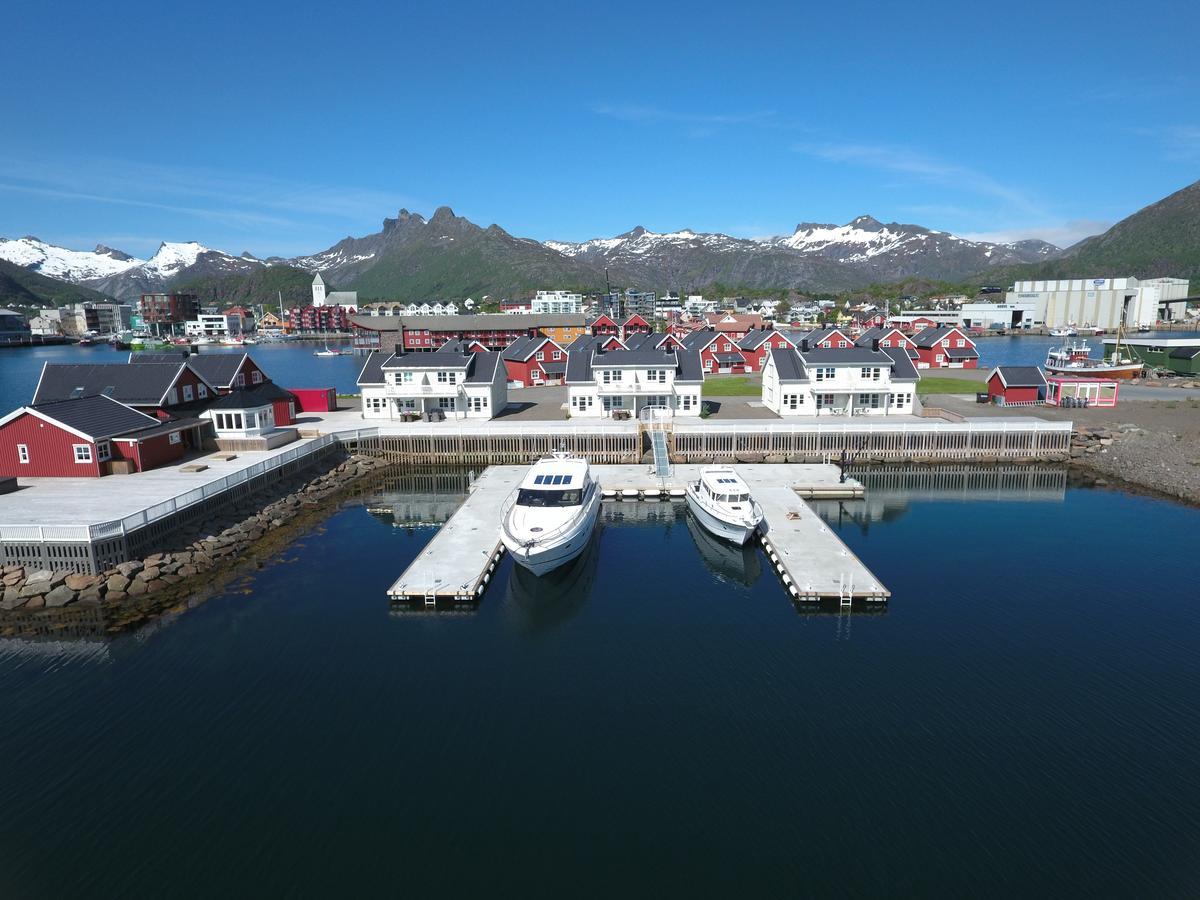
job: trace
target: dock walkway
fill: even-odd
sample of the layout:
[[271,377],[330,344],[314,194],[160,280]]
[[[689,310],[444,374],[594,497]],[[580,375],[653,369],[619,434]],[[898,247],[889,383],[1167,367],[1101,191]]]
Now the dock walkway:
[[[864,487],[852,478],[843,481],[836,465],[806,465],[760,464],[737,467],[764,511],[766,521],[760,541],[789,595],[800,602],[833,598],[847,604],[854,599],[884,601],[891,594],[801,498],[861,498]],[[440,601],[477,600],[483,594],[503,554],[498,521],[500,507],[527,471],[526,466],[491,466],[474,482],[467,499],[387,592],[392,599],[434,606]],[[592,468],[607,496],[612,492],[623,501],[669,500],[681,496],[685,483],[698,477],[700,465],[677,465],[668,477],[657,476],[653,468],[643,465],[600,465]]]

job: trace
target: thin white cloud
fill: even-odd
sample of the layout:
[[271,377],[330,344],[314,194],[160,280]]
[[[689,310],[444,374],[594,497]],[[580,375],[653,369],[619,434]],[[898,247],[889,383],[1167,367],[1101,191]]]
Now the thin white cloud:
[[743,113],[696,113],[676,111],[636,104],[601,104],[592,108],[594,113],[623,121],[656,123],[670,123],[708,128],[733,125],[760,124],[771,120],[775,115],[774,110],[762,110]]
[[1081,219],[1055,223],[1045,223],[1005,229],[960,233],[959,236],[970,240],[997,243],[1009,243],[1021,240],[1040,239],[1062,248],[1068,247],[1085,238],[1103,233],[1112,225],[1112,221],[1087,219]]
[[1035,201],[1023,192],[973,168],[922,153],[911,148],[878,144],[825,142],[795,144],[793,150],[832,163],[841,163],[907,175],[924,182],[968,193],[990,197],[1000,201],[1010,208],[1028,215],[1044,216],[1045,212]]
[[1161,133],[1164,141],[1164,152],[1168,160],[1190,163],[1200,162],[1200,126],[1194,125],[1174,125],[1168,127]]

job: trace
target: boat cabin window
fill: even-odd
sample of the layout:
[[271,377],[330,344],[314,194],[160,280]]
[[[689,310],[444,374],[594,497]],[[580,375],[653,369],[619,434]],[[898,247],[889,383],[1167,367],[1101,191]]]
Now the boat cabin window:
[[521,506],[536,508],[546,508],[578,506],[582,504],[582,491],[578,489],[556,490],[534,489],[523,488],[519,490],[516,503]]

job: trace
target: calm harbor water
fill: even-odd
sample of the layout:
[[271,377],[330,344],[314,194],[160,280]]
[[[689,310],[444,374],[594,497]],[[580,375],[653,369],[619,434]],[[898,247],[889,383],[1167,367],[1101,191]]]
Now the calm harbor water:
[[1062,471],[997,479],[987,470],[935,479],[879,474],[866,501],[822,504],[822,515],[895,593],[877,614],[797,610],[760,556],[705,541],[672,504],[608,504],[595,549],[554,585],[516,575],[507,559],[481,605],[435,616],[392,610],[383,593],[457,503],[463,480],[405,478],[334,514],[319,531],[202,604],[115,639],[0,643],[0,751],[9,768],[0,785],[1,894],[16,897],[249,894],[479,893],[970,896],[1194,896],[1200,886],[1200,711],[1200,611],[1189,572],[1200,510],[1114,491],[1068,487]]
[[[356,356],[315,357],[312,352],[323,348],[323,343],[304,341],[265,343],[246,348],[276,383],[289,387],[335,387],[339,393],[357,393],[356,380],[364,359]],[[5,403],[5,411],[18,404],[30,402],[44,362],[101,364],[125,362],[129,351],[119,351],[103,344],[88,346],[64,345],[0,350],[0,399]],[[220,353],[241,352],[232,347],[207,346],[200,349],[204,353]],[[329,341],[330,348],[349,348],[350,341]]]

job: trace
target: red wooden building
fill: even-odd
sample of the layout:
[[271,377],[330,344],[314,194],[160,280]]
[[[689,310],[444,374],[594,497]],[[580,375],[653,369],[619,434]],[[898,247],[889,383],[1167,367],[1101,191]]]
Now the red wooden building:
[[746,371],[746,365],[736,340],[729,335],[715,331],[701,330],[687,335],[683,339],[686,349],[698,352],[701,366],[705,374],[722,373],[740,373]]
[[620,336],[620,326],[611,317],[606,314],[602,314],[589,323],[589,333],[594,336]]
[[0,476],[35,477],[96,477],[117,472],[140,472],[177,460],[190,448],[200,448],[206,423],[193,418],[161,420],[103,395],[92,395],[22,407],[0,419]]
[[489,350],[502,351],[518,338],[540,335],[548,337],[565,345],[586,332],[584,315],[580,314],[543,315],[505,314],[477,314],[473,315],[411,316],[356,316],[352,321],[355,348],[366,350],[388,350],[402,353],[433,352],[452,340],[477,340]]
[[621,337],[626,338],[634,334],[650,334],[653,330],[652,325],[637,313],[628,317],[621,325]]
[[760,314],[740,314],[729,312],[717,312],[704,314],[704,321],[706,326],[736,341],[740,340],[753,329],[760,329],[764,327],[764,320]]
[[738,342],[738,350],[742,355],[745,371],[750,372],[757,372],[761,371],[769,353],[774,349],[794,348],[795,345],[785,332],[766,329],[755,329],[750,332]]
[[964,330],[955,326],[928,327],[912,337],[917,354],[917,368],[977,368],[979,356],[974,342]]
[[309,305],[288,310],[289,329],[294,332],[349,332],[351,325],[351,316],[355,314],[355,309],[334,305],[317,307]]
[[565,374],[567,355],[564,349],[551,339],[539,336],[519,338],[503,351],[502,356],[509,382],[526,387],[560,383]]
[[[188,364],[194,369],[221,394],[227,394],[238,388],[248,388],[263,384],[270,380],[254,360],[247,353],[200,353],[188,357]],[[131,358],[131,362],[138,361]]]
[[1001,366],[992,370],[987,380],[987,394],[990,401],[999,405],[1035,405],[1046,398],[1046,379],[1041,369],[1035,366]]

